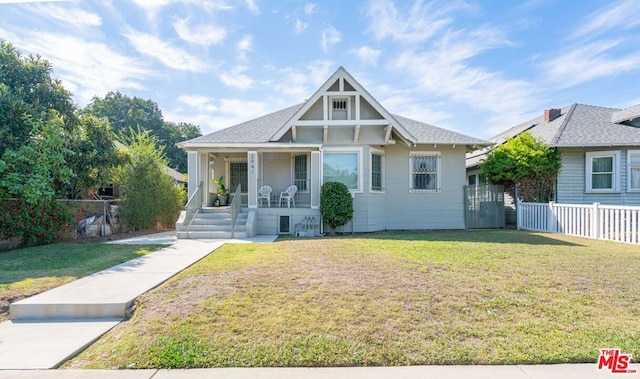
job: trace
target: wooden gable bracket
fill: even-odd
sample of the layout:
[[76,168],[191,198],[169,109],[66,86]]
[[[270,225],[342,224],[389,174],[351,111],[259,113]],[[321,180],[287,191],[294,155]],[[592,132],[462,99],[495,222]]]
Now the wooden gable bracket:
[[324,126],[324,130],[323,143],[326,144],[328,140],[328,138],[329,129],[328,125],[326,125]]
[[385,130],[385,135],[384,139],[385,143],[389,143],[391,137],[391,133],[393,129],[392,125],[389,125],[385,127],[384,132]]
[[355,127],[354,134],[354,143],[358,143],[360,130],[360,125],[356,125]]
[[296,142],[297,136],[297,130],[295,125],[293,125],[291,129],[292,133],[292,141],[295,142]]

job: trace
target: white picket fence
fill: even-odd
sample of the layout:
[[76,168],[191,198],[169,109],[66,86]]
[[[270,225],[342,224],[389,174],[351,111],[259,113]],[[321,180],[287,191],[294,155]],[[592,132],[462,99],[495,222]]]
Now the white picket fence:
[[561,204],[553,202],[548,203],[530,203],[517,201],[517,225],[518,229],[534,231],[551,232],[583,237],[629,243],[640,244],[640,207],[603,205],[598,203],[588,204]]

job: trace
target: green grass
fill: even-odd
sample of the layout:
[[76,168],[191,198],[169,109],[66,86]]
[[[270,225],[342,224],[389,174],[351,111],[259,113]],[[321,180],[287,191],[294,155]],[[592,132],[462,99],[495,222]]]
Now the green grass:
[[9,303],[26,297],[31,296],[132,259],[161,248],[163,245],[130,245],[95,243],[88,244],[57,244],[19,249],[0,253],[0,321],[8,319],[8,309]]
[[617,347],[635,356],[640,356],[640,250],[637,246],[561,236],[513,231],[459,231],[451,232],[394,232],[368,234],[354,237],[284,240],[271,244],[227,245],[139,299],[135,316],[121,324],[64,367],[85,368],[177,368],[241,366],[324,366],[438,364],[515,364],[571,362],[595,362],[600,348]]

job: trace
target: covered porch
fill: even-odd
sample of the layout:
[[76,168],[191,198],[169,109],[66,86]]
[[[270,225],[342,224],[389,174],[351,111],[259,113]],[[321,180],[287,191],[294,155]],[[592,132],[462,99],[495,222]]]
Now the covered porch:
[[[249,210],[256,209],[300,208],[319,209],[320,201],[320,190],[322,178],[321,153],[319,145],[295,146],[288,144],[279,144],[275,147],[273,143],[267,146],[254,149],[228,147],[216,149],[189,151],[188,191],[189,199],[199,189],[202,193],[201,207],[211,207],[216,205],[216,199],[220,199],[220,189],[213,179],[221,179],[229,194],[228,204],[239,186],[241,207]],[[264,191],[268,186],[272,191]]]

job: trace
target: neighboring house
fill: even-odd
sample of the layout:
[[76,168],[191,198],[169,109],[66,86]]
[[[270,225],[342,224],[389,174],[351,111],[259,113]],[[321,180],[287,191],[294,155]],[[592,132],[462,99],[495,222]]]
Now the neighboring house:
[[[527,130],[535,137],[539,137],[550,146],[558,148],[562,156],[562,166],[557,177],[555,201],[562,203],[590,204],[596,202],[611,205],[640,205],[640,104],[624,109],[607,108],[580,104],[574,104],[564,108],[545,110],[543,115],[511,128],[491,139],[494,143],[501,144],[509,137],[513,137]],[[478,182],[481,172],[480,166],[491,148],[486,148],[467,154],[467,180],[469,184]]]
[[[354,198],[354,220],[345,230],[359,232],[400,229],[465,229],[463,190],[465,183],[465,153],[475,148],[491,145],[487,141],[471,137],[403,117],[391,114],[358,83],[344,68],[340,67],[310,98],[303,103],[179,144],[188,152],[188,190],[190,199],[201,182],[203,193],[202,206],[210,206],[214,203],[216,188],[211,179],[224,177],[224,184],[232,194],[241,183],[243,212],[254,213],[249,219],[256,219],[257,227],[253,234],[290,233],[294,225],[310,219],[319,220],[320,190],[324,181],[341,181],[347,185]],[[279,206],[279,194],[292,184],[296,184],[295,207]],[[266,201],[258,200],[258,191],[264,184],[273,188],[270,209]]]

